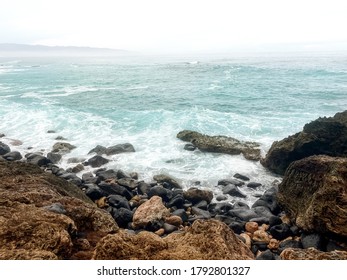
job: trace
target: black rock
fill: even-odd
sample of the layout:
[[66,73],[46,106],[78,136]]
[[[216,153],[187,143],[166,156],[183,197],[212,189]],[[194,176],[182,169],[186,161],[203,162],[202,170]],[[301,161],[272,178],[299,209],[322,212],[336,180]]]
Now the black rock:
[[99,167],[109,162],[109,160],[99,155],[97,155],[91,158],[86,162],[85,161],[85,165],[88,165],[94,168],[97,167]]
[[34,153],[30,153],[25,156],[27,158],[27,162],[33,164],[40,166],[46,166],[52,162],[47,158],[39,154]]
[[116,179],[117,177],[117,171],[116,171],[112,169],[108,169],[108,170],[97,172],[96,175],[98,177],[97,179],[97,183],[103,181],[110,179]]
[[56,131],[54,130],[48,130],[47,133],[56,133]]
[[131,178],[131,176],[124,171],[122,170],[118,170],[117,173],[117,177],[118,179],[127,178]]
[[99,145],[97,145],[97,146],[88,152],[88,154],[96,153],[97,155],[101,155],[106,153],[106,147]]
[[217,201],[222,201],[227,200],[227,196],[223,195],[220,195],[216,196],[216,198]]
[[255,182],[251,182],[247,184],[247,187],[255,189],[256,188],[260,187],[262,184],[260,183]]
[[188,220],[188,216],[185,210],[183,209],[178,209],[174,211],[170,214],[177,216],[181,217],[181,218],[183,222],[187,222]]
[[111,214],[115,220],[119,227],[126,228],[129,223],[132,222],[133,216],[133,212],[130,210],[122,207],[118,209],[117,208],[113,208]]
[[267,247],[268,243],[266,242],[257,241],[253,241],[252,244],[258,247],[258,250],[263,251],[267,250],[268,249]]
[[163,226],[164,229],[166,234],[169,234],[177,230],[178,228],[176,226],[166,223],[164,223]]
[[108,183],[102,182],[98,184],[99,188],[104,192],[105,196],[111,195],[113,194],[122,196],[129,200],[133,197],[133,194],[128,190],[124,187],[114,183],[110,184]]
[[196,148],[196,146],[192,145],[194,144],[189,143],[184,146],[184,150],[190,151],[194,151]]
[[243,232],[244,230],[245,223],[244,222],[240,222],[234,221],[228,224],[229,228],[230,228],[237,234],[239,234]]
[[281,242],[280,241],[279,248],[280,249],[278,249],[280,253],[285,249],[288,248],[297,248],[301,249],[303,248],[301,242],[296,240],[285,240]]
[[269,231],[272,236],[276,239],[278,240],[282,240],[290,236],[291,234],[290,227],[285,223],[281,223],[283,224],[276,225],[272,227],[270,227]]
[[6,137],[5,136],[5,134],[1,133],[0,134],[0,138]]
[[51,152],[47,154],[47,158],[54,164],[58,163],[62,158],[62,155],[57,153],[53,153]]
[[229,213],[227,212],[234,208],[233,205],[227,202],[224,203],[217,203],[213,206],[213,210],[212,207],[209,207],[209,211],[219,214],[223,214]]
[[248,177],[238,173],[235,173],[233,177],[244,181],[248,181],[251,179],[249,178]]
[[264,224],[269,224],[269,218],[267,217],[258,217],[250,219],[250,222],[257,222],[259,225]]
[[246,198],[247,196],[247,195],[240,191],[237,186],[231,184],[227,184],[229,185],[223,186],[222,190],[223,194],[227,194],[234,197]]
[[161,186],[155,186],[151,188],[148,193],[149,198],[150,198],[154,196],[158,196],[162,198],[164,200],[162,201],[169,202],[172,197],[172,191],[169,190]]
[[97,179],[98,178],[94,176],[92,172],[87,172],[83,174],[82,175],[82,181],[86,183],[96,183]]
[[123,186],[129,189],[130,190],[134,190],[138,185],[138,181],[131,178],[122,178],[117,180],[118,184]]
[[184,198],[188,200],[193,203],[197,203],[200,201],[204,200],[208,202],[210,204],[213,198],[213,194],[212,191],[207,190],[203,190],[193,187],[195,188],[191,188],[184,192]]
[[296,236],[300,233],[300,229],[297,227],[299,226],[293,225],[291,226],[290,227],[291,235]]
[[240,181],[236,179],[232,179],[233,178],[229,179],[223,179],[218,181],[218,185],[226,186],[227,185],[231,184],[237,186],[241,186],[245,184],[243,181]]
[[277,202],[277,197],[276,199],[277,191],[277,187],[272,187],[272,188],[264,192],[264,193],[252,206],[252,208],[259,206],[264,206],[270,209],[270,210],[274,215],[278,215],[279,214],[281,209],[280,208]]
[[86,184],[83,186],[85,189],[85,193],[91,200],[95,201],[105,196],[105,194],[97,185],[91,184]]
[[342,251],[346,251],[346,248],[345,248],[341,246],[333,240],[329,240],[327,243],[326,247],[326,251],[329,252],[336,250]]
[[163,227],[164,222],[162,220],[158,221],[160,220],[156,220],[152,222],[151,222],[146,225],[145,230],[154,232],[158,230]]
[[78,173],[84,170],[84,166],[81,164],[77,164],[77,165],[73,167],[71,171],[74,173]]
[[107,147],[105,151],[106,155],[113,155],[128,152],[135,152],[135,150],[132,144],[128,143],[123,143],[125,144],[120,144],[109,147]]
[[2,156],[5,159],[9,161],[15,161],[23,159],[22,158],[22,154],[21,156],[20,152],[16,151],[12,151],[12,152],[7,153]]
[[238,208],[245,209],[250,209],[250,208],[246,203],[239,201],[237,202],[235,202],[235,204],[233,206],[234,209],[240,209]]
[[265,217],[269,219],[274,216],[271,211],[267,207],[263,206],[257,206],[252,208],[255,213],[259,215],[257,216],[264,217]]
[[161,174],[153,176],[153,179],[159,183],[165,183],[169,184],[169,186],[168,188],[172,189],[176,188],[178,189],[182,189],[182,187],[177,181],[177,180],[167,175],[163,174]]
[[280,257],[272,252],[272,251],[268,249],[269,250],[267,250],[263,252],[258,256],[257,255],[256,260],[280,260]]
[[129,210],[130,210],[130,207],[128,201],[125,197],[118,195],[110,195],[107,197],[107,201],[109,205],[113,207],[118,209],[121,208],[125,208]]
[[185,200],[182,194],[178,194],[172,198],[167,204],[167,206],[171,208],[172,207],[182,208],[185,202]]
[[234,217],[228,216],[229,215],[216,214],[213,218],[220,221],[224,222],[224,223],[229,225],[230,224],[234,222],[238,222],[240,220]]
[[68,140],[62,136],[58,136],[54,139],[56,140],[60,140],[65,141]]
[[11,150],[9,146],[7,144],[0,142],[0,155],[4,155],[10,152],[11,152]]
[[65,173],[60,176],[59,177],[64,179],[78,186],[82,185],[82,181],[76,174],[72,173]]
[[141,183],[140,181],[137,187],[138,193],[142,195],[145,194],[147,194],[152,187],[151,185],[146,183],[142,181]]
[[301,238],[301,242],[304,249],[306,249],[312,247],[316,249],[321,251],[325,251],[326,249],[326,242],[325,238],[321,235],[317,233],[302,233]]
[[269,219],[269,223],[270,227],[277,225],[282,224],[282,222],[281,218],[280,218],[277,216],[271,216]]
[[193,215],[200,216],[204,218],[205,219],[210,219],[212,217],[210,213],[208,211],[204,210],[201,209],[193,206],[191,211]]
[[204,200],[203,200],[199,202],[194,205],[194,207],[195,207],[199,208],[203,210],[207,210],[208,206],[208,203]]
[[239,218],[242,222],[243,221],[247,222],[254,218],[257,218],[258,216],[254,211],[250,209],[239,208],[235,208],[229,211],[228,210],[228,215]]

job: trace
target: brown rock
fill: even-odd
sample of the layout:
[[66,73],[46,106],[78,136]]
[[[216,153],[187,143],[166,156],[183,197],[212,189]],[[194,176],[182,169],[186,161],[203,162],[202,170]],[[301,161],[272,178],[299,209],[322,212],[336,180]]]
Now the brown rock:
[[254,222],[247,222],[245,225],[245,229],[248,233],[249,232],[253,234],[256,231],[258,230],[258,223]]
[[199,188],[191,188],[189,189],[183,193],[184,198],[194,203],[197,203],[203,200],[204,200],[208,203],[210,203],[212,201],[213,197],[213,193],[212,191],[197,189]]
[[55,254],[49,251],[41,250],[36,250],[16,249],[10,249],[12,250],[6,249],[0,249],[0,260],[56,260],[59,258]]
[[306,231],[315,231],[323,234],[330,233],[347,237],[347,158],[335,158],[327,156],[313,156],[292,163],[287,170],[283,180],[279,187],[278,200],[288,215],[295,224]]
[[[31,257],[39,259],[55,258],[68,259],[79,249],[76,233],[101,232],[105,233],[116,232],[118,227],[112,217],[107,212],[96,207],[84,193],[76,186],[52,175],[44,172],[37,166],[20,162],[0,162],[0,247],[4,250],[2,256],[15,259],[26,259]],[[13,254],[5,251],[15,250]],[[94,250],[90,247],[89,251]]]
[[284,260],[347,260],[347,251],[340,251],[322,252],[312,247],[307,249],[288,248],[284,250],[283,251],[280,255],[281,259]]
[[77,147],[66,142],[58,142],[54,144],[52,150],[53,153],[68,153],[72,150],[76,148]]
[[267,247],[271,250],[277,250],[279,247],[280,242],[276,239],[272,239],[274,238],[270,239],[269,243]]
[[165,220],[166,223],[173,225],[177,227],[180,227],[183,223],[182,218],[178,216],[172,215],[174,216],[167,217]]
[[188,130],[184,130],[177,134],[177,138],[181,139],[181,140],[190,142],[196,147],[205,152],[209,152],[222,153],[234,155],[243,154],[246,159],[253,160],[258,160],[261,158],[260,147],[259,143],[251,142],[244,142],[231,137],[221,136],[211,136]]
[[196,259],[207,260],[217,260],[221,259],[238,260],[254,259],[253,255],[243,242],[239,240],[230,228],[225,224],[219,221],[213,220],[196,220],[190,228],[186,232],[180,233],[174,233],[162,238],[153,233],[144,231],[136,235],[130,235],[122,231],[116,234],[108,235],[99,242],[94,253],[94,259],[99,260],[103,259],[112,260],[130,259],[175,260],[192,260]]
[[248,248],[251,249],[252,243],[251,236],[249,234],[245,233],[242,233],[239,235],[245,239],[245,243]]
[[253,233],[253,235],[252,240],[256,242],[262,242],[269,243],[271,238],[270,237],[268,233],[262,230],[258,230]]
[[165,232],[164,228],[161,228],[154,233],[157,234],[158,236],[162,236],[166,233]]
[[321,154],[338,157],[347,157],[347,111],[335,114],[334,117],[325,118],[320,118],[305,125],[303,131],[279,141],[273,143],[265,158],[260,162],[266,167],[276,173],[283,175],[288,166],[294,161],[302,159],[309,156]]
[[170,211],[166,208],[162,202],[162,198],[158,196],[153,196],[147,201],[139,206],[136,210],[133,216],[133,226],[136,228],[144,228],[150,223],[154,223],[152,222],[163,220],[170,215]]

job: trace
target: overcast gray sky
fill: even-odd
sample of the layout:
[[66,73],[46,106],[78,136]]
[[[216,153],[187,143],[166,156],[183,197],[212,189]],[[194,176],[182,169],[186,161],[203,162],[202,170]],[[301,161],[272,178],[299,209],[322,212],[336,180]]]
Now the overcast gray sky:
[[256,49],[266,45],[279,45],[300,46],[307,49],[332,48],[340,49],[347,46],[347,0],[122,0],[0,0],[0,43],[25,43],[32,44],[104,47],[137,51],[222,51],[242,49]]

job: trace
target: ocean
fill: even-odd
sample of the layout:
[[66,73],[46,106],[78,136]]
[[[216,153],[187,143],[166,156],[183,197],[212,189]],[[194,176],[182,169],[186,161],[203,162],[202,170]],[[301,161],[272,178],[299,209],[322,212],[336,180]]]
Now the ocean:
[[[200,188],[212,189],[216,194],[221,194],[221,188],[217,186],[218,180],[230,178],[236,173],[247,175],[252,181],[264,184],[257,190],[240,187],[249,196],[243,201],[250,203],[276,180],[281,181],[280,177],[268,171],[258,162],[246,160],[242,155],[227,155],[183,150],[185,143],[175,137],[179,131],[187,129],[210,135],[223,135],[243,140],[260,142],[263,156],[274,141],[282,139],[301,130],[305,124],[319,117],[330,116],[347,109],[347,55],[328,55],[293,54],[269,55],[262,54],[246,56],[221,55],[217,56],[161,56],[93,57],[84,58],[62,57],[10,58],[0,57],[0,132],[6,135],[0,141],[10,144],[15,138],[24,144],[11,148],[24,153],[40,151],[44,154],[50,152],[57,136],[61,136],[77,147],[64,157],[60,164],[64,169],[76,165],[68,162],[69,158],[89,159],[88,152],[97,145],[110,146],[123,143],[131,143],[137,152],[110,156],[111,161],[104,167],[139,173],[139,180],[151,182],[153,175],[162,173],[174,176],[186,189],[200,181]],[[90,170],[86,168],[79,176]],[[56,133],[47,133],[50,129]]]

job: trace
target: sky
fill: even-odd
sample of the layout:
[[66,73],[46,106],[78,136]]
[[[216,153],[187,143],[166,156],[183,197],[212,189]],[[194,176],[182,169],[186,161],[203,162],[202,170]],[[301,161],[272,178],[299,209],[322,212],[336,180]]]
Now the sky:
[[323,49],[347,49],[347,0],[0,0],[0,43],[42,44],[52,46],[80,46],[103,47],[134,51],[155,52],[169,52],[220,51],[274,49],[305,49],[310,50]]

